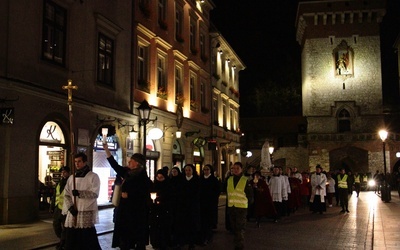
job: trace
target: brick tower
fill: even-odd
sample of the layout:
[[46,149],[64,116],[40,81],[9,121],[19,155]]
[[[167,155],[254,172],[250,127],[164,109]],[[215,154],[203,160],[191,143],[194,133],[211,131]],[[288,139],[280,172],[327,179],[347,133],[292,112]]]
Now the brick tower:
[[[326,0],[324,1],[314,1],[300,2],[296,19],[297,33],[297,40],[302,48],[302,94],[303,114],[307,119],[307,133],[300,137],[301,144],[308,148],[309,167],[313,170],[317,164],[321,164],[325,170],[333,170],[343,167],[353,172],[370,173],[379,170],[383,171],[383,164],[382,142],[377,132],[385,126],[383,110],[380,38],[380,24],[385,13],[385,0]],[[394,153],[390,151],[390,147],[386,147],[385,155],[388,167],[395,159]]]

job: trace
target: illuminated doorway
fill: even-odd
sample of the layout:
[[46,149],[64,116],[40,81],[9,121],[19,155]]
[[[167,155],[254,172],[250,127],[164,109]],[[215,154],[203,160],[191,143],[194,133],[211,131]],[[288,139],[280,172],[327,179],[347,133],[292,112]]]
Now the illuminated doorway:
[[61,176],[60,169],[61,167],[66,165],[67,161],[67,153],[64,134],[58,123],[49,120],[43,127],[40,133],[39,141],[38,160],[38,169],[39,191],[39,195],[40,209],[47,209],[51,201],[53,194],[55,185],[59,182]]
[[[102,135],[98,134],[94,143],[93,152],[93,172],[99,176],[100,180],[100,187],[99,196],[97,199],[98,205],[106,205],[110,203],[113,190],[113,187],[116,176],[116,172],[113,170],[108,162],[106,154],[103,148]],[[123,162],[122,152],[118,138],[116,135],[111,135],[107,137],[107,141],[108,147],[112,155],[118,164],[122,166]]]

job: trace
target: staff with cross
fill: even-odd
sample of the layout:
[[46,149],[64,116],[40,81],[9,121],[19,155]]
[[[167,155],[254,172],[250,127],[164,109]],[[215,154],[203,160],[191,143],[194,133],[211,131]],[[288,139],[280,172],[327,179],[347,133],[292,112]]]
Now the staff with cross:
[[[74,156],[75,152],[74,141],[73,118],[72,105],[73,103],[72,98],[73,90],[77,90],[79,86],[76,86],[72,85],[72,81],[70,78],[68,81],[68,85],[64,86],[63,85],[61,89],[68,90],[68,103],[67,101],[69,112],[69,119],[70,139],[70,169],[72,170],[73,182],[73,188],[76,189],[75,171]],[[76,198],[74,195],[74,203],[76,206]]]
[[73,85],[71,80],[68,80],[68,85],[62,88],[68,90],[68,98],[71,144],[71,168],[73,171],[72,177],[67,182],[64,189],[64,200],[62,214],[66,215],[64,226],[65,230],[65,249],[80,249],[101,250],[96,231],[95,224],[98,223],[98,207],[97,200],[100,190],[100,178],[96,173],[92,172],[90,168],[87,164],[87,155],[82,152],[75,154],[74,141],[72,103],[72,91],[79,88]]

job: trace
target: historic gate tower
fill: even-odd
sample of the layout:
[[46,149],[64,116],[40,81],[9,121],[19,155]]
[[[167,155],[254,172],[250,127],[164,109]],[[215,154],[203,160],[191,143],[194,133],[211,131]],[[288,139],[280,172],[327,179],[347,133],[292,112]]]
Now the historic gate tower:
[[[309,166],[313,171],[316,164],[320,164],[327,170],[334,170],[340,167],[345,167],[353,172],[366,173],[378,170],[383,171],[383,161],[382,142],[378,134],[379,129],[385,128],[382,101],[382,85],[380,39],[379,25],[385,13],[384,0],[350,0],[346,1],[336,0],[324,0],[326,1],[300,2],[296,19],[297,33],[297,40],[302,47],[302,92],[303,114],[307,119],[308,125],[306,134],[300,138],[302,143],[308,147]],[[387,146],[386,155],[388,168],[395,159],[394,153]]]

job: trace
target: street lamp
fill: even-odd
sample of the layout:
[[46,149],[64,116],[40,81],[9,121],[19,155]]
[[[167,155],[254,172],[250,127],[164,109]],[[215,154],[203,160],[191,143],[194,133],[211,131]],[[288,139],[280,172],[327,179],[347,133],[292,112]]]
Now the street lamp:
[[269,149],[270,156],[271,166],[272,168],[273,162],[273,157],[274,147],[272,146],[270,146]]
[[387,139],[388,133],[386,130],[380,130],[379,133],[379,135],[382,141],[383,145],[383,151],[384,169],[384,175],[383,186],[381,191],[382,195],[381,196],[381,200],[385,202],[389,202],[391,198],[391,194],[387,184],[387,179],[386,172],[387,172],[386,168],[386,164],[385,147],[385,140]]
[[138,109],[139,113],[140,123],[140,125],[143,125],[143,154],[146,159],[146,126],[150,119],[149,119],[151,111],[152,108],[150,107],[149,103],[145,100],[142,101],[142,102],[137,109]]

